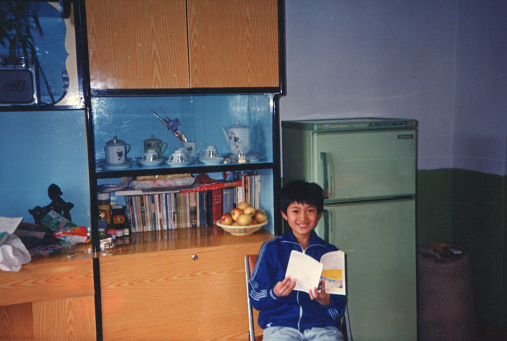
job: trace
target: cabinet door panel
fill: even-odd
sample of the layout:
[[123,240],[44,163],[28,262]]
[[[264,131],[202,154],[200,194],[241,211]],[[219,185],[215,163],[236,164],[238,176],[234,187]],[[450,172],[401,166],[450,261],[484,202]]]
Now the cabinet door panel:
[[188,16],[189,56],[191,68],[190,75],[190,83],[192,88],[220,87],[275,87],[279,86],[278,49],[278,15],[277,0],[188,0]]
[[86,0],[86,6],[91,89],[181,88],[188,88],[189,84],[188,67],[186,12],[185,0]]
[[[251,243],[238,245],[165,252],[148,253],[104,258],[100,260],[103,324],[103,339],[160,339],[183,340],[228,339],[246,339],[248,330],[247,302],[243,256],[249,253],[257,253],[262,243]],[[198,256],[197,260],[191,259],[194,254]]]
[[36,340],[96,340],[95,310],[94,295],[86,296],[34,302],[32,308],[34,316],[34,335]]

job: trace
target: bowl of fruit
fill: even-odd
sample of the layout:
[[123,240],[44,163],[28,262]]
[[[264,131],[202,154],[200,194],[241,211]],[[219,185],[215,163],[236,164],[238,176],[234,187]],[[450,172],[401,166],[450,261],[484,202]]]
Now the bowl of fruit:
[[229,212],[224,213],[219,221],[217,221],[217,226],[221,227],[225,231],[232,234],[232,235],[241,236],[249,235],[261,229],[265,225],[267,224],[267,217],[266,212],[262,209],[257,209],[245,202],[241,202]]

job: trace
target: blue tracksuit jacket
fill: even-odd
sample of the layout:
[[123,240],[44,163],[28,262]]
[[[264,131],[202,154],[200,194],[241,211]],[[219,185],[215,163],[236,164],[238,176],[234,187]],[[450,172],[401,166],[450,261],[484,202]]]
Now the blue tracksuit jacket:
[[[278,297],[272,292],[276,283],[284,279],[291,251],[295,250],[303,252],[302,248],[293,233],[290,231],[282,236],[264,243],[259,252],[257,262],[249,282],[250,300],[254,308],[260,311],[258,324],[263,329],[272,326],[282,326],[291,327],[302,331],[315,327],[335,326],[340,328],[340,318],[344,312],[346,304],[346,297],[342,295],[331,295],[331,303],[327,306],[323,306],[315,300],[311,300],[308,293],[300,291],[292,291],[287,297]],[[335,246],[318,237],[313,230],[309,245],[304,252],[308,255],[319,261],[322,255],[328,252],[338,250]]]

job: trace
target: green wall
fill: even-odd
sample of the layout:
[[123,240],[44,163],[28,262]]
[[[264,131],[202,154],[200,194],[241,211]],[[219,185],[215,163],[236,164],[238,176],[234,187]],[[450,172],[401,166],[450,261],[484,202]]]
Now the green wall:
[[506,216],[507,206],[506,192],[507,186],[506,176],[502,176],[458,169],[438,169],[436,170],[419,170],[418,175],[418,196],[417,235],[419,244],[435,242],[454,243],[462,246],[469,252],[472,264],[474,295],[477,316],[495,325],[507,326],[507,220]]

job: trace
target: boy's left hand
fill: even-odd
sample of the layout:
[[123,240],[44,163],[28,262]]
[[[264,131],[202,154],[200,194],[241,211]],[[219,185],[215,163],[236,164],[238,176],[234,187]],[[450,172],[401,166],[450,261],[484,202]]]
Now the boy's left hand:
[[312,300],[314,299],[322,305],[329,305],[331,301],[330,298],[330,294],[326,293],[325,286],[325,282],[322,278],[320,282],[321,286],[321,289],[319,290],[316,288],[311,289],[310,292],[310,297]]

